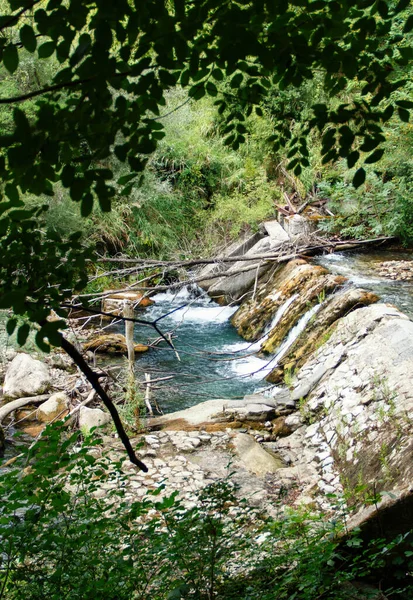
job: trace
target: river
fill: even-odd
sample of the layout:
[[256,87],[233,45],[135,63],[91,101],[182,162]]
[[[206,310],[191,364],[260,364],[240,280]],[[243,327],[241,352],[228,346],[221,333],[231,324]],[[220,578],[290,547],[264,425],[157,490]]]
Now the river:
[[[144,319],[153,320],[174,311],[157,323],[163,332],[172,334],[177,354],[163,342],[147,353],[139,355],[136,362],[136,373],[139,381],[144,381],[146,373],[150,373],[151,379],[172,378],[154,383],[153,392],[159,405],[164,412],[179,410],[209,399],[218,398],[241,398],[250,393],[264,390],[269,387],[263,378],[275,365],[320,306],[313,307],[305,314],[283,342],[275,355],[263,359],[256,355],[263,340],[252,344],[242,339],[229,321],[237,306],[219,306],[198,288],[185,288],[176,293],[169,292],[157,294],[153,298],[155,304],[144,312]],[[413,255],[381,251],[376,253],[338,253],[317,257],[314,261],[335,273],[345,275],[349,280],[348,285],[355,285],[373,291],[379,295],[383,301],[393,303],[413,319],[413,282],[397,282],[378,276],[375,263],[390,260],[412,259]],[[149,327],[135,326],[135,340],[144,343],[152,343],[157,335]],[[270,328],[274,327],[291,301],[292,297],[275,315]]]

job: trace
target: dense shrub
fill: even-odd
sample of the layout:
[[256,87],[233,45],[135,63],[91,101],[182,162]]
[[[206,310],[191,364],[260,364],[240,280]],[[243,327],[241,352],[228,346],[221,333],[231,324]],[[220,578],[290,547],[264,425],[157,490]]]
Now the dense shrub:
[[[284,600],[342,600],[351,598],[369,598],[366,592],[359,594],[349,582],[361,578],[380,579],[384,593],[392,592],[391,598],[406,599],[413,591],[405,577],[412,569],[411,552],[406,535],[392,541],[378,540],[365,546],[357,536],[351,536],[346,544],[337,537],[343,530],[344,520],[339,510],[333,520],[306,512],[290,510],[279,500],[279,518],[269,519],[238,498],[236,488],[229,481],[221,481],[204,488],[190,507],[182,505],[173,489],[167,496],[161,486],[140,500],[133,500],[124,492],[127,479],[120,464],[100,457],[99,440],[80,442],[77,434],[65,439],[59,426],[51,426],[30,450],[22,448],[21,456],[0,475],[1,504],[0,509],[0,598],[38,600],[46,598],[123,600],[135,598],[159,600],[186,598],[199,599]],[[393,578],[391,584],[386,580],[385,566],[391,563]],[[101,495],[100,491],[115,482],[117,486]],[[388,589],[397,579],[396,574],[402,579],[392,590]]]

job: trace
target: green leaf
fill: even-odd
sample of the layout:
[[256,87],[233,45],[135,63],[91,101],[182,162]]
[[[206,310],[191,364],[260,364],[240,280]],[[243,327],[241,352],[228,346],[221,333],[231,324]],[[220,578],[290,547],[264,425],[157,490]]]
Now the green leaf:
[[397,14],[404,10],[409,6],[410,2],[410,0],[400,0],[396,7],[395,8],[395,13]]
[[182,87],[186,87],[188,85],[190,77],[190,73],[189,70],[185,70],[181,73],[180,82],[180,83]]
[[220,69],[217,68],[212,71],[212,75],[217,81],[221,81],[224,79],[224,75],[221,69]]
[[353,186],[356,188],[360,187],[365,181],[366,177],[366,173],[364,169],[365,168],[359,168],[356,172],[353,178]]
[[55,43],[50,41],[50,42],[43,43],[38,49],[38,55],[41,59],[50,57],[54,52],[56,47]]
[[18,205],[19,203],[19,194],[17,186],[13,184],[9,183],[5,185],[5,193],[8,198],[9,198],[13,205]]
[[403,29],[403,33],[409,33],[413,28],[413,15],[410,15],[406,21],[405,25]]
[[410,116],[410,114],[408,110],[399,107],[397,110],[398,112],[399,118],[404,122],[409,122]]
[[368,156],[364,162],[366,163],[364,164],[372,164],[378,162],[382,157],[384,153],[384,149],[378,149]]
[[233,89],[237,88],[241,85],[243,78],[243,74],[241,73],[237,73],[232,79],[230,83],[230,87]]
[[13,45],[8,45],[3,52],[3,61],[4,65],[8,71],[12,74],[16,71],[19,63],[19,57],[17,48]]
[[13,333],[17,325],[17,319],[13,318],[7,321],[6,328],[8,334],[10,337]]
[[207,82],[205,87],[207,94],[213,97],[217,96],[218,91],[217,88],[214,83],[210,82]]
[[29,324],[25,323],[19,327],[17,335],[17,341],[20,346],[23,346],[26,342],[30,331],[30,327]]
[[117,180],[117,184],[120,185],[124,185],[133,179],[137,176],[137,173],[132,173],[121,177]]
[[349,169],[353,168],[357,162],[360,156],[358,151],[354,151],[350,153],[347,158],[347,164]]
[[190,88],[188,92],[188,95],[196,100],[200,99],[204,96],[206,92],[204,87],[203,84],[197,84]]
[[20,38],[21,42],[25,49],[32,53],[36,50],[37,44],[37,40],[33,28],[26,24],[20,29]]
[[82,217],[86,217],[90,215],[93,209],[93,198],[92,194],[88,194],[82,198],[81,207],[81,213]]
[[389,11],[388,8],[387,3],[383,0],[379,0],[377,4],[378,11],[380,15],[383,19],[386,19],[388,16]]
[[412,101],[404,100],[399,100],[401,101],[396,101],[396,105],[400,107],[405,109],[409,109],[413,108],[413,103]]

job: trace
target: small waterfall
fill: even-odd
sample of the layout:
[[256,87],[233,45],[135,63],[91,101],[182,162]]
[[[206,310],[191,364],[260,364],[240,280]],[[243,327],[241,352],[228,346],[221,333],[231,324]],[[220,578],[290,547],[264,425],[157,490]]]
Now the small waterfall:
[[244,344],[243,347],[238,344],[236,350],[234,345],[226,348],[229,352],[239,351],[243,349],[249,351],[249,353],[232,362],[231,367],[231,371],[242,377],[248,377],[252,379],[261,380],[271,371],[274,365],[274,356],[269,360],[256,356],[255,352],[259,351],[262,345],[266,340],[271,332],[277,325],[289,307],[296,299],[300,295],[296,294],[289,298],[279,307],[270,324],[266,327],[264,336],[252,344]]
[[317,313],[321,306],[321,304],[317,304],[306,312],[301,318],[296,325],[292,328],[283,342],[280,347],[275,357],[274,362],[274,366],[276,366],[306,327],[313,315]]
[[168,304],[181,303],[191,299],[197,298],[201,298],[207,302],[212,302],[211,298],[200,288],[193,284],[189,284],[191,285],[186,285],[176,290],[168,290],[165,292],[161,292],[151,297],[151,299],[157,303],[165,304],[168,303]]
[[259,351],[262,345],[268,338],[270,333],[277,325],[291,304],[295,301],[299,294],[295,294],[289,298],[279,307],[270,324],[266,327],[264,332],[264,336],[258,340],[247,348],[252,351]]

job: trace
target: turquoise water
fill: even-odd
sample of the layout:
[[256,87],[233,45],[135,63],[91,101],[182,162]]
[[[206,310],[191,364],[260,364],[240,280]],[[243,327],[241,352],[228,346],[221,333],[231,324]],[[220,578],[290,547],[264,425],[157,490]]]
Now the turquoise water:
[[[164,334],[170,333],[178,355],[162,341],[158,346],[146,353],[138,356],[136,363],[136,373],[139,381],[144,381],[146,373],[150,373],[151,380],[171,376],[171,380],[154,383],[154,394],[159,405],[165,413],[191,406],[205,400],[217,398],[240,398],[256,390],[269,387],[263,379],[271,369],[274,361],[272,357],[264,360],[256,356],[257,344],[251,345],[239,336],[229,320],[238,307],[221,307],[204,294],[199,296],[199,289],[191,291],[185,288],[176,294],[169,293],[154,295],[155,305],[149,308],[141,315],[143,319],[152,320],[162,317],[170,311],[176,310],[158,322],[158,326]],[[135,340],[144,343],[152,343],[158,336],[152,328],[135,325]]]
[[[154,296],[155,305],[138,314],[148,321],[164,317],[157,323],[164,334],[171,334],[178,355],[163,342],[148,352],[137,356],[136,371],[138,381],[145,382],[145,372],[150,374],[152,380],[167,377],[171,379],[153,383],[153,395],[162,410],[168,412],[179,410],[209,399],[229,399],[242,398],[247,394],[257,391],[272,393],[265,377],[274,367],[283,354],[303,329],[319,305],[308,311],[291,331],[275,354],[264,359],[257,356],[262,340],[251,344],[242,339],[231,324],[230,319],[238,307],[219,306],[198,288],[185,288],[177,293],[162,293]],[[333,272],[345,275],[349,280],[349,284],[376,292],[383,301],[394,304],[412,318],[413,314],[413,282],[396,282],[377,276],[376,262],[412,257],[411,256],[381,251],[367,254],[339,253],[319,257],[314,261],[323,265]],[[135,341],[150,344],[159,337],[152,328],[136,325],[135,330]],[[274,317],[269,329],[275,326],[290,303],[294,301],[296,294],[282,306]],[[117,330],[122,332],[123,325]]]
[[315,258],[315,262],[325,267],[332,272],[345,276],[349,279],[349,284],[355,286],[372,291],[377,294],[382,302],[393,304],[412,319],[413,315],[413,281],[396,281],[380,276],[378,272],[378,264],[387,261],[413,260],[413,253],[409,251],[404,252],[396,251],[383,250],[374,252],[363,253],[359,252],[339,253],[329,254]]

